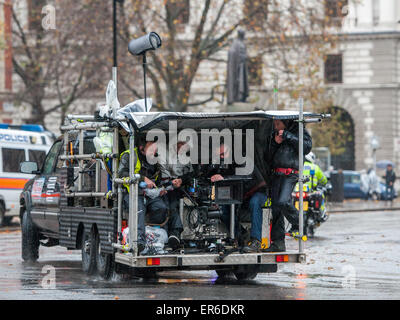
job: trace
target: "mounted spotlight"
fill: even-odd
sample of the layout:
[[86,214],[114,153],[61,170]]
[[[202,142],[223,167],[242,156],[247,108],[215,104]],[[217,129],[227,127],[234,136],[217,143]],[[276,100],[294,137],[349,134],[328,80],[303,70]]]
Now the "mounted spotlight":
[[161,40],[160,36],[156,33],[154,32],[150,32],[150,33],[137,39],[131,40],[128,46],[128,48],[129,52],[133,55],[140,55],[144,54],[148,51],[151,50],[155,50],[161,47]]
[[150,33],[141,37],[137,39],[131,40],[128,46],[128,51],[133,55],[138,55],[136,56],[143,55],[143,61],[144,83],[144,93],[146,113],[148,111],[147,107],[146,80],[146,67],[147,61],[146,56],[146,52],[150,50],[155,50],[161,47],[162,42],[160,36],[154,32],[150,32]]

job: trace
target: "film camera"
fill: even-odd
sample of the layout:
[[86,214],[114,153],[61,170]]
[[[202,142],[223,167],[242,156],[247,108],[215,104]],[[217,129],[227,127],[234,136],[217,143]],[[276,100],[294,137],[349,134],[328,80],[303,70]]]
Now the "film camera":
[[183,202],[183,220],[185,229],[182,235],[182,239],[187,240],[199,240],[209,242],[230,238],[230,217],[232,206],[236,209],[234,206],[239,205],[243,202],[243,184],[247,181],[252,179],[251,176],[225,176],[223,180],[213,183],[209,179],[205,178],[193,179],[191,186],[184,191],[185,195]]

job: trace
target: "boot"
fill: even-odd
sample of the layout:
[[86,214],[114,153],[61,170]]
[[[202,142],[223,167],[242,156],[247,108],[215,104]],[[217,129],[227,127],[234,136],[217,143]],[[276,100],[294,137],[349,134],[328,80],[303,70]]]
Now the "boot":
[[243,252],[246,253],[253,253],[260,252],[261,248],[261,243],[260,241],[256,239],[252,239],[248,244],[248,245],[243,248]]
[[275,240],[270,247],[266,249],[263,249],[262,252],[285,252],[286,250],[285,241],[283,240]]
[[168,244],[171,249],[174,250],[178,249],[180,245],[180,240],[177,236],[173,235],[172,235],[170,236],[169,236],[168,240]]

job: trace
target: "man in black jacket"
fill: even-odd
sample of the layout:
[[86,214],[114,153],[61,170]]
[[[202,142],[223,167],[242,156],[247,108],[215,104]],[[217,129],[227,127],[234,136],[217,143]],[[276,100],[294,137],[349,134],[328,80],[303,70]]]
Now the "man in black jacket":
[[385,176],[384,176],[386,184],[386,199],[392,201],[394,196],[394,183],[396,179],[396,176],[393,170],[393,168],[391,164],[388,164]]
[[[285,242],[285,235],[284,216],[291,223],[293,231],[298,230],[298,212],[291,202],[291,195],[298,180],[299,164],[299,150],[298,123],[292,120],[274,120],[274,133],[269,139],[265,155],[265,160],[271,165],[272,173],[272,213],[273,217],[272,224],[271,237],[272,245],[265,251],[274,252],[286,251]],[[312,139],[308,132],[304,129],[303,146],[303,156],[311,152],[312,144]]]

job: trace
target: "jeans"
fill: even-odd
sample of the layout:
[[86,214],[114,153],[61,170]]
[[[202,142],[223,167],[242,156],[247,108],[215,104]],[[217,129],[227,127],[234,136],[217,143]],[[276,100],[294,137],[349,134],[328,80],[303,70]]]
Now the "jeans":
[[182,196],[179,190],[172,190],[174,191],[169,191],[167,194],[169,204],[170,216],[169,214],[168,228],[167,232],[169,236],[173,235],[179,238],[183,230],[183,226],[180,215],[179,208],[180,198],[181,200]]
[[386,186],[386,200],[393,200],[394,196],[394,190],[393,186],[387,185]]
[[272,214],[273,216],[271,234],[271,240],[274,241],[284,240],[285,236],[285,228],[284,217],[289,221],[294,229],[298,229],[298,223],[299,217],[297,209],[293,206],[292,202],[291,195],[296,184],[298,180],[298,176],[294,174],[289,175],[274,175],[272,181]]
[[262,227],[262,208],[267,200],[267,196],[265,193],[257,192],[250,198],[249,207],[249,209],[251,213],[251,228],[250,237],[254,239],[261,241]]

